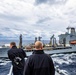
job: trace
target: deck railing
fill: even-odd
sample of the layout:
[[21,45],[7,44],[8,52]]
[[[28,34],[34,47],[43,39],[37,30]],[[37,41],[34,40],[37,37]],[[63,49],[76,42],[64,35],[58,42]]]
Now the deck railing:
[[13,67],[12,64],[10,69],[9,74],[6,75],[13,75],[12,70],[13,72]]

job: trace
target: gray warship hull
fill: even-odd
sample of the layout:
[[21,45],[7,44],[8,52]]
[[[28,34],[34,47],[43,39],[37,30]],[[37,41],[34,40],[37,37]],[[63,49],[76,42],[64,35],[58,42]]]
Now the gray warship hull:
[[[67,48],[57,49],[51,50],[47,50],[47,49],[43,51],[46,53],[51,55],[52,54],[67,53],[72,53],[76,52],[76,45],[75,47]],[[7,58],[8,57],[7,53],[9,49],[10,48],[0,48],[0,58]],[[32,54],[32,51],[27,52],[26,49],[25,51],[28,57],[29,56]]]

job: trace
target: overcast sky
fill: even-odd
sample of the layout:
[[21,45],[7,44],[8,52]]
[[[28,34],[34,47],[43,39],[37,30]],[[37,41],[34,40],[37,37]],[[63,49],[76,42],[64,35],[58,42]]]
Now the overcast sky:
[[22,33],[25,40],[30,39],[34,39],[34,37],[42,36],[44,40],[45,39],[49,39],[54,33],[55,35],[58,40],[58,35],[62,33],[66,32],[66,28],[69,26],[74,27],[76,28],[76,0],[0,0],[0,38],[5,38],[7,37],[11,38],[18,39],[18,36]]

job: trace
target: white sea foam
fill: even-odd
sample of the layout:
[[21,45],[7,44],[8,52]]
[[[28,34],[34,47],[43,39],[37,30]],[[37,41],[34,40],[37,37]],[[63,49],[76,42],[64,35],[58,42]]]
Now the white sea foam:
[[63,54],[54,54],[50,57],[55,57],[65,55]]
[[0,62],[0,65],[5,65],[10,62],[12,61],[10,61],[0,60],[1,64]]
[[[72,53],[73,54],[56,54],[52,55],[52,57],[53,61],[59,63],[60,64],[64,64],[62,63],[68,64],[74,62],[74,60],[73,62],[71,58],[75,55],[76,55],[76,54]],[[61,55],[62,57],[60,57]],[[65,56],[63,56],[63,55],[64,55]]]
[[8,63],[1,63],[0,65],[6,65]]
[[60,74],[69,75],[67,71],[65,70],[63,70],[59,69],[59,72]]
[[[51,56],[55,65],[55,68],[59,73],[63,75],[69,75],[69,73],[71,73],[71,72],[76,73],[76,70],[73,70],[70,65],[73,63],[75,63],[76,61],[75,58],[76,58],[76,53],[71,53],[71,54],[55,54]],[[68,67],[70,67],[69,69],[70,69],[70,71],[68,70]],[[69,66],[67,67],[67,66]],[[70,71],[72,71],[70,72]],[[66,68],[65,68],[66,67]],[[73,71],[74,71],[74,72]]]

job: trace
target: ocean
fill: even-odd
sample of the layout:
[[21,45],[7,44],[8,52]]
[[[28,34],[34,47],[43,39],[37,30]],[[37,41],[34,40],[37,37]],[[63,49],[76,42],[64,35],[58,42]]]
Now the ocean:
[[[76,75],[76,53],[71,53],[69,54],[55,54],[51,55],[51,56],[53,60],[56,71],[61,75]],[[7,60],[3,58],[1,59],[0,60],[0,75],[8,75],[10,68],[11,64],[10,60]]]
[[73,53],[69,54],[55,54],[51,56],[54,62],[55,67],[56,71],[60,73],[60,75],[76,75],[76,53]]

